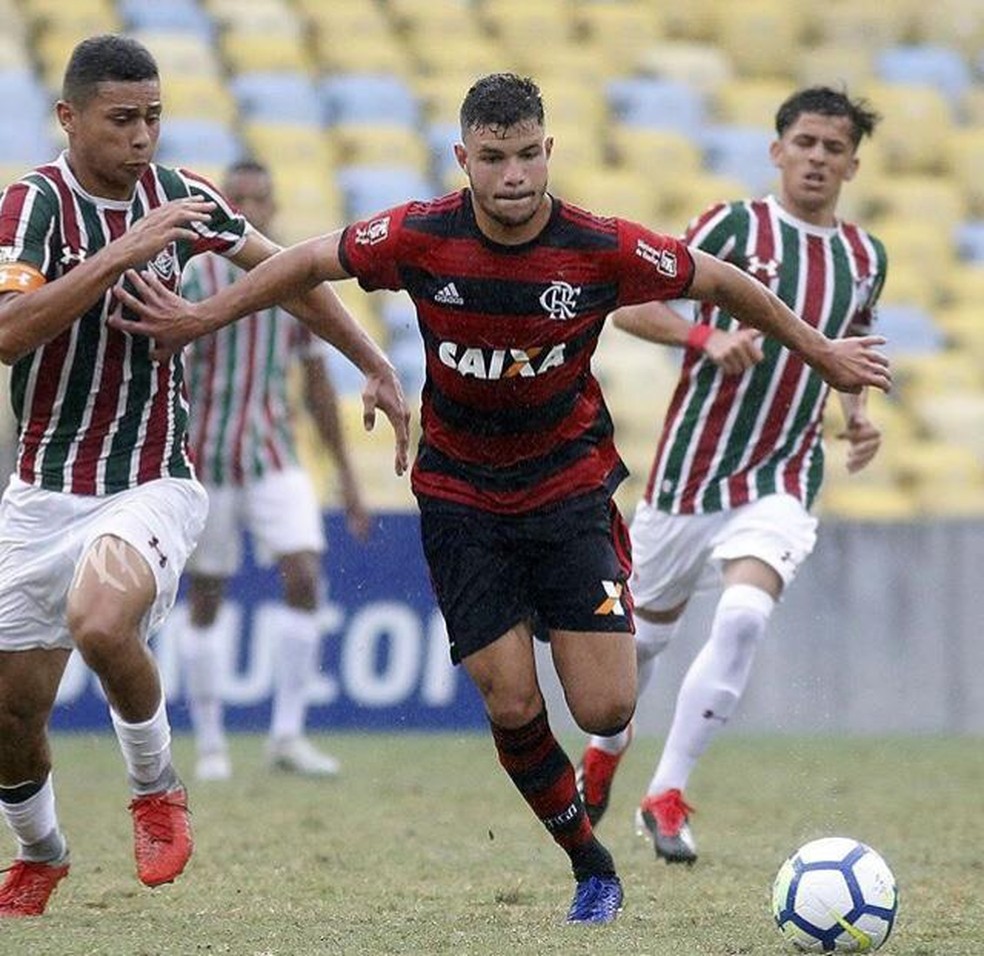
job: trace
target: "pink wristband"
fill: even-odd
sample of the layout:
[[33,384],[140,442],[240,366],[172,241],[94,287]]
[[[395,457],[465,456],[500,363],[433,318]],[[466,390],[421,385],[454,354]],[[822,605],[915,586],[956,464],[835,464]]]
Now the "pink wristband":
[[714,329],[710,325],[696,324],[689,331],[686,341],[687,346],[700,351],[703,350],[708,340],[713,333]]

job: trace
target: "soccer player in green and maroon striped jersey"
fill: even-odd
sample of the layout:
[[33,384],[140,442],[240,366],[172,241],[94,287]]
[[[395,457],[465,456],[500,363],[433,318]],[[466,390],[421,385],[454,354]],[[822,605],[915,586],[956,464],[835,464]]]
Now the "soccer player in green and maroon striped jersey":
[[[7,187],[0,198],[0,359],[12,365],[11,398],[19,429],[17,467],[0,503],[0,812],[18,840],[17,857],[0,887],[0,918],[38,915],[69,868],[68,849],[56,815],[47,727],[62,674],[73,647],[100,678],[130,781],[137,877],[148,886],[174,881],[193,851],[186,792],[171,762],[170,730],[157,667],[145,640],[174,602],[179,575],[205,520],[207,498],[193,471],[186,440],[187,408],[180,355],[152,356],[146,337],[123,333],[107,324],[126,270],[150,270],[175,292],[184,263],[202,252],[215,251],[250,269],[279,249],[258,232],[246,232],[244,219],[211,184],[189,171],[160,167],[153,162],[163,110],[158,70],[152,55],[132,38],[105,34],[78,43],[67,66],[56,116],[69,141],[66,152]],[[408,416],[395,370],[326,285],[291,301],[291,309],[319,335],[337,345],[366,375],[367,416],[378,404],[397,428],[397,469],[405,467]]]
[[[339,771],[336,759],[316,749],[303,733],[311,684],[317,669],[319,638],[318,612],[324,589],[321,566],[325,543],[322,515],[314,485],[298,459],[289,376],[295,365],[301,370],[303,404],[335,466],[348,526],[357,539],[368,535],[370,519],[363,504],[338,417],[336,395],[326,367],[325,344],[278,306],[259,311],[193,343],[187,355],[191,445],[199,477],[209,494],[209,516],[187,567],[188,623],[179,636],[180,655],[197,750],[197,779],[224,779],[232,775],[222,720],[220,634],[215,625],[228,579],[240,568],[243,529],[249,532],[259,564],[276,562],[285,598],[271,627],[274,644],[273,698],[267,750],[271,768],[317,776],[332,776]],[[232,165],[223,177],[222,190],[254,227],[267,234],[277,211],[273,180],[265,165],[246,159]],[[210,253],[191,262],[182,277],[184,295],[193,300],[205,299],[235,281],[243,271],[226,259]]]
[[[651,837],[657,855],[671,862],[695,862],[696,852],[683,791],[701,753],[733,713],[748,682],[756,649],[776,603],[814,546],[816,521],[810,512],[823,476],[822,418],[830,388],[817,373],[773,339],[760,337],[712,302],[699,303],[693,325],[659,302],[615,312],[614,324],[644,339],[686,346],[680,378],[670,404],[645,493],[631,524],[640,694],[651,677],[655,658],[667,645],[688,602],[709,567],[723,586],[710,634],[683,681],[663,754],[637,816],[641,834]],[[868,335],[873,329],[876,303],[886,275],[886,252],[880,240],[835,214],[841,187],[858,171],[858,144],[875,129],[877,115],[842,92],[819,86],[795,92],[779,107],[771,157],[781,176],[777,195],[716,204],[691,222],[685,240],[694,247],[736,265],[777,294],[805,323],[832,338]],[[632,737],[628,730],[612,737],[593,737],[582,759],[579,776],[583,796],[595,821],[604,813],[617,763]],[[846,421],[842,436],[849,444],[848,469],[864,468],[879,449],[881,434],[867,416],[864,394],[839,393]]]

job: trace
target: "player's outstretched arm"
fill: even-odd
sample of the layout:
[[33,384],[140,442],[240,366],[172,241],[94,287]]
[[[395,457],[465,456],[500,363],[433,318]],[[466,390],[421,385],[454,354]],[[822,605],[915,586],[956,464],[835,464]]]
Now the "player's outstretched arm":
[[838,433],[837,438],[848,442],[848,453],[846,465],[848,473],[854,473],[864,468],[875,457],[881,446],[882,432],[868,416],[866,404],[866,391],[855,394],[839,393],[845,424],[844,428]]
[[761,361],[763,355],[760,343],[762,335],[758,329],[741,329],[731,332],[689,322],[663,301],[654,301],[620,308],[611,313],[613,324],[618,328],[640,339],[661,344],[698,348],[726,374],[739,374]]
[[892,384],[888,357],[876,348],[886,340],[880,336],[863,336],[832,340],[801,320],[774,294],[760,283],[732,265],[700,251],[692,250],[695,266],[694,277],[688,292],[689,297],[717,304],[744,325],[751,326],[774,338],[796,353],[835,389],[847,392],[858,392],[867,385],[888,392]]

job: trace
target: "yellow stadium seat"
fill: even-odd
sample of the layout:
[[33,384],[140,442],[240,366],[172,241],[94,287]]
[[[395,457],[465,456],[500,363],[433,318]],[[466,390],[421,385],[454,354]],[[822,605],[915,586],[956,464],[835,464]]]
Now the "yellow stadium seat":
[[954,391],[934,394],[928,393],[921,395],[914,407],[913,414],[929,437],[935,440],[957,445],[971,450],[978,462],[984,462],[984,390],[972,391]]
[[774,130],[774,117],[780,105],[791,93],[790,83],[781,80],[757,78],[758,79],[738,79],[721,87],[712,98],[716,117],[721,122],[746,126],[756,126]]
[[543,37],[556,37],[561,46],[566,46],[572,29],[569,4],[564,0],[540,0],[536,3],[531,3],[526,0],[484,0],[479,9],[479,16],[489,27],[491,32],[522,68],[529,72],[535,71],[538,53],[543,48]]
[[662,40],[648,45],[637,63],[638,70],[647,75],[684,82],[708,96],[715,93],[733,80],[735,71],[728,52],[718,45],[708,42],[676,40]]
[[901,449],[897,460],[901,481],[913,488],[932,484],[936,488],[952,488],[984,484],[984,467],[979,457],[971,448],[959,443],[933,438],[927,438],[911,442]]
[[945,160],[945,145],[952,133],[954,126],[949,105],[941,92],[930,85],[872,82],[860,91],[883,117],[876,134],[888,171],[894,173],[937,173],[943,170]]
[[893,357],[893,383],[908,404],[912,407],[924,397],[948,393],[973,393],[984,390],[984,371],[978,359],[968,353],[951,349],[930,354],[897,355]]
[[398,30],[406,36],[416,41],[427,41],[436,46],[451,45],[461,41],[470,41],[483,35],[477,18],[469,5],[458,0],[428,0],[424,2],[417,0],[388,0],[386,6],[393,16]]
[[837,89],[846,88],[851,96],[859,88],[870,83],[874,77],[873,53],[870,49],[852,44],[826,43],[820,45],[810,44],[801,47],[794,65],[793,75],[798,86],[827,85]]
[[426,174],[430,158],[427,144],[417,131],[405,125],[392,125],[348,123],[333,125],[328,131],[329,140],[333,145],[337,165],[367,165],[400,163],[413,166]]
[[890,282],[894,274],[908,268],[916,271],[924,282],[929,283],[955,262],[955,249],[952,236],[945,226],[915,218],[897,216],[882,220],[875,231],[890,253]]
[[963,305],[971,305],[979,309],[981,304],[984,300],[984,264],[978,263],[958,263],[950,269],[946,275],[940,277],[943,304],[956,306]]
[[873,50],[903,42],[910,27],[910,20],[905,11],[899,10],[901,4],[896,0],[895,8],[889,13],[885,0],[828,0],[824,3],[816,5],[809,14],[810,26],[816,42],[846,46],[855,46]]
[[817,510],[822,516],[849,521],[874,523],[908,521],[917,516],[918,506],[913,493],[894,484],[853,483],[846,481],[842,483],[827,482],[819,497]]
[[984,48],[984,17],[979,3],[966,0],[934,0],[934,3],[913,2],[913,17],[914,37],[918,42],[955,47],[969,58],[977,57]]
[[229,125],[237,118],[237,107],[227,85],[222,82],[217,75],[206,73],[197,74],[165,73],[162,69],[162,94],[166,117],[199,117],[212,119]]
[[868,183],[866,197],[868,206],[864,211],[864,219],[877,235],[880,222],[901,218],[911,222],[920,221],[933,224],[947,230],[952,230],[965,216],[965,208],[959,189],[949,179],[925,174],[908,174],[881,178]]
[[596,84],[585,81],[578,82],[571,80],[561,81],[554,77],[548,76],[537,80],[544,98],[548,127],[578,123],[594,127],[600,126],[607,116],[607,104],[603,93]]
[[[163,78],[202,76],[216,77],[220,72],[220,65],[216,49],[206,36],[189,32],[171,32],[144,30],[131,34],[146,46],[155,57]],[[168,91],[164,90],[165,98]]]
[[649,46],[658,42],[666,36],[662,18],[662,5],[651,4],[642,0],[624,0],[615,4],[604,0],[587,0],[575,7],[574,30],[579,49],[572,55],[597,57],[608,69],[620,72],[635,70],[642,60]]
[[303,26],[301,19],[290,2],[283,0],[204,0],[204,7],[222,28],[239,32],[259,32],[267,35],[284,33],[297,34],[301,33]]
[[253,152],[270,165],[286,162],[310,164],[311,168],[328,174],[334,162],[331,142],[320,126],[309,124],[248,122],[243,125],[243,138]]
[[804,25],[800,5],[783,0],[741,0],[741,2],[722,4],[717,17],[716,40],[727,52],[738,75],[748,77],[767,77],[789,79],[793,76],[799,55],[800,43]]
[[946,155],[945,164],[952,181],[961,192],[968,217],[984,218],[984,132],[984,122],[981,126],[963,127],[953,130],[943,146]]
[[555,122],[547,119],[547,129],[554,141],[551,166],[551,174],[553,178],[584,169],[602,172],[605,160],[604,147],[598,126],[589,123]]
[[314,64],[301,35],[289,33],[268,34],[260,32],[229,30],[220,35],[219,45],[222,57],[230,71],[234,73],[249,71],[294,71],[299,70],[313,72]]
[[704,172],[698,175],[665,176],[659,184],[664,200],[664,205],[661,211],[661,231],[682,234],[690,221],[716,203],[738,199],[748,195],[748,189],[742,181],[731,177]]
[[[424,30],[408,36],[408,46],[418,69],[430,74],[446,74],[469,75],[473,80],[485,74],[518,68],[518,64],[508,54],[498,42],[477,32],[453,37],[441,37],[440,43],[435,41],[435,37],[441,34]],[[469,84],[461,88],[461,97],[466,91]]]
[[666,38],[700,42],[709,42],[715,39],[717,27],[717,16],[721,6],[720,0],[689,0],[685,3],[661,4],[661,21]]
[[[701,175],[701,154],[699,149],[689,137],[676,131],[618,124],[611,127],[610,140],[616,165],[647,177],[652,183],[658,197],[658,207],[660,212],[675,201],[674,183],[682,179]],[[653,170],[658,171],[658,175],[653,175]]]
[[341,73],[358,72],[390,73],[400,76],[410,76],[413,72],[404,47],[391,32],[359,33],[350,34],[338,31],[336,27],[319,27],[314,34],[315,59],[319,67],[325,71]]
[[63,33],[74,33],[81,38],[97,34],[119,32],[122,28],[122,24],[112,0],[74,0],[68,3],[57,0],[30,0],[23,5],[23,15],[36,27],[51,28]]
[[23,27],[18,26],[19,21],[12,21],[11,29],[0,34],[0,69],[30,69],[32,65],[30,54],[30,47]]
[[565,172],[560,181],[562,185],[559,192],[562,198],[599,215],[624,217],[650,225],[657,219],[658,207],[652,177],[632,170],[583,167],[570,172]]

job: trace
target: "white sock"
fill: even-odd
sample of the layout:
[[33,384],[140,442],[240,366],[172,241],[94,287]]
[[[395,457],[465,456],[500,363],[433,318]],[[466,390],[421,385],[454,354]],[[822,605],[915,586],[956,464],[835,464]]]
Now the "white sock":
[[[679,622],[659,623],[644,620],[637,615],[635,641],[638,673],[637,698],[641,697],[651,682],[657,658],[666,647],[676,630]],[[613,755],[619,755],[627,748],[631,740],[631,728],[627,727],[619,733],[608,737],[592,735],[588,745]]]
[[195,627],[189,623],[179,638],[180,651],[185,684],[185,690],[198,753],[206,754],[226,751],[226,744],[223,727],[223,703],[220,692],[221,659],[219,637],[219,631],[215,623],[207,627]]
[[281,625],[275,646],[274,689],[270,734],[271,740],[281,740],[299,737],[303,732],[311,683],[315,672],[319,638],[317,613],[300,610],[284,606],[278,615]]
[[154,715],[148,720],[138,723],[127,723],[114,710],[110,710],[112,721],[120,746],[133,791],[139,795],[148,794],[173,787],[177,779],[171,763],[171,733],[163,697]]
[[660,760],[648,790],[650,795],[673,788],[684,790],[693,768],[711,740],[732,715],[748,683],[755,654],[775,605],[773,598],[761,588],[740,584],[725,588],[717,606],[709,638],[692,663],[681,685],[671,728]]
[[[67,852],[67,845],[58,825],[52,778],[50,772],[42,787],[27,799],[12,804],[0,799],[0,810],[18,842],[17,858],[34,862],[53,862],[61,860]],[[4,788],[8,793],[15,788]]]

